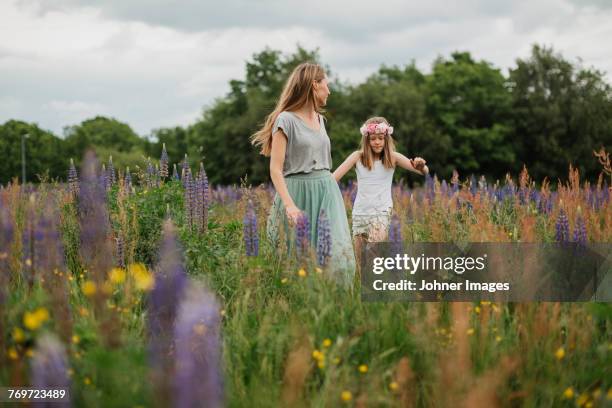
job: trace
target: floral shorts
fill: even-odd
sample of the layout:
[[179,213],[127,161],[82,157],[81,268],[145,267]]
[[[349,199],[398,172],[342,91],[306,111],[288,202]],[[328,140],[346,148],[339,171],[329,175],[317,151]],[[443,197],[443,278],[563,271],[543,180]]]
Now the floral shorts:
[[386,240],[388,235],[391,213],[382,213],[374,215],[352,215],[352,235],[355,236],[364,234],[368,240],[382,241]]

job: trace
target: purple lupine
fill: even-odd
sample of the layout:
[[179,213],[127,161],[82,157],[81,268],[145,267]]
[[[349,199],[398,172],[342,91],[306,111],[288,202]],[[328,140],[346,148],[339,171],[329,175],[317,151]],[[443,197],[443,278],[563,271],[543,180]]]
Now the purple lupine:
[[44,248],[44,250],[38,250],[33,260],[34,264],[34,269],[38,271],[52,271],[56,269],[60,269],[65,265],[64,254],[64,250],[57,220],[60,218],[57,210],[49,201],[44,211],[38,217],[36,224],[34,236],[35,247],[40,249]]
[[70,162],[70,166],[68,172],[68,181],[69,189],[70,193],[74,196],[78,195],[79,187],[79,183],[77,170],[76,170],[73,159],[71,157]]
[[110,189],[110,185],[108,177],[108,173],[105,164],[102,164],[102,168],[101,173],[99,177],[102,187],[106,192]]
[[182,180],[184,187],[184,200],[185,214],[186,218],[185,223],[190,230],[192,228],[194,221],[194,215],[195,185],[192,179],[191,173],[188,168],[183,175]]
[[559,214],[555,226],[556,231],[555,238],[557,242],[568,242],[570,237],[569,226],[569,222],[564,210],[562,208],[559,210]]
[[200,172],[196,177],[194,181],[194,188],[195,192],[193,212],[194,225],[197,232],[201,234],[203,227],[203,200],[204,194],[203,189],[202,176]]
[[575,224],[573,237],[573,241],[577,243],[581,246],[586,246],[588,238],[587,236],[586,225],[582,216],[578,213]]
[[[181,180],[185,176],[188,171],[191,173],[187,154],[186,153],[184,159],[181,163]],[[183,185],[185,188],[185,183],[183,180]]]
[[251,199],[249,199],[247,205],[243,223],[243,232],[244,240],[246,251],[246,256],[258,256],[259,245],[259,241],[257,223],[257,218],[253,203]]
[[[50,334],[43,334],[37,341],[37,346],[31,361],[31,374],[32,386],[39,389],[65,389],[67,394],[70,395],[70,380],[68,374],[68,359],[64,348],[61,342],[54,336]],[[46,407],[71,406],[69,398],[61,402],[37,402],[35,406]]]
[[151,158],[147,158],[146,179],[147,187],[152,189],[155,185],[155,169],[150,159]]
[[112,157],[113,156],[109,156],[108,169],[107,168],[108,174],[108,181],[110,186],[112,187],[116,182],[117,181],[115,168],[113,164]]
[[472,174],[470,178],[470,192],[473,197],[475,197],[478,187],[478,185],[475,176]]
[[449,191],[448,186],[446,182],[446,180],[443,180],[440,186],[440,192],[443,197],[445,197]]
[[168,170],[169,159],[165,143],[163,143],[162,151],[160,161],[160,171],[159,173],[161,178],[163,179],[167,178],[169,173]]
[[154,268],[155,284],[148,297],[148,318],[149,358],[154,376],[154,383],[162,398],[167,398],[171,395],[170,384],[168,384],[168,373],[172,371],[172,336],[180,301],[183,297],[187,283],[187,275],[185,267],[184,256],[176,235],[176,229],[171,220],[164,221],[158,258]]
[[180,180],[179,173],[178,175],[176,164],[177,163],[173,164],[173,168],[172,179],[177,181]]
[[389,234],[389,240],[391,244],[391,249],[396,253],[401,252],[402,248],[402,243],[401,224],[400,220],[397,214],[393,214],[390,221]]
[[128,195],[130,195],[132,191],[132,178],[129,167],[126,167],[125,179],[124,180],[125,190]]
[[324,209],[321,209],[319,214],[317,226],[317,260],[319,265],[324,266],[326,265],[331,255],[332,242],[331,241],[331,232],[330,223]]
[[99,183],[98,166],[98,161],[94,152],[89,150],[85,155],[82,165],[80,191],[78,203],[79,211],[80,234],[81,244],[79,248],[81,257],[85,262],[90,273],[98,274],[101,283],[112,266],[112,247],[109,241],[110,222],[106,204],[106,193],[103,186]]
[[301,212],[298,218],[296,228],[296,245],[298,256],[302,256],[307,255],[310,244],[311,232],[309,219],[305,212]]
[[174,406],[178,408],[191,408],[203,406],[214,408],[218,408],[223,406],[224,399],[221,350],[220,309],[219,304],[211,292],[202,287],[194,286],[189,289],[187,296],[181,303],[174,331],[174,339],[175,369],[173,394]]
[[453,174],[451,180],[451,189],[453,194],[458,192],[460,188],[459,185],[459,175],[457,171],[458,170],[453,170]]
[[34,209],[34,197],[32,194],[26,208],[26,217],[24,217],[24,224],[22,232],[22,258],[23,272],[30,288],[34,285],[35,271],[34,266],[35,264],[35,252],[40,248],[37,244],[37,237],[40,242],[40,233],[36,233],[36,215]]
[[124,268],[126,267],[125,256],[125,243],[121,235],[119,235],[115,238],[116,248],[116,254],[117,266]]
[[[2,197],[0,194],[0,307],[2,307],[5,301],[7,282],[9,275],[9,261],[10,247],[12,244],[14,232],[13,222],[10,216],[8,208],[3,203]],[[2,324],[0,320],[0,328]]]
[[200,163],[200,169],[198,177],[200,186],[199,190],[201,195],[201,211],[199,211],[201,215],[201,222],[204,231],[207,230],[208,222],[208,212],[210,205],[210,189],[208,180],[207,175],[204,168],[202,163]]

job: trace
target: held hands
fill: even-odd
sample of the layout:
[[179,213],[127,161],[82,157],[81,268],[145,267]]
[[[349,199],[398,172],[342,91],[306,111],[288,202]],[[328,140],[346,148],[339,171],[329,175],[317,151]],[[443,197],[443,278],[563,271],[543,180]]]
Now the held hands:
[[422,158],[420,157],[415,157],[414,159],[410,159],[411,165],[418,171],[423,175],[428,174],[429,170],[427,166],[425,165],[426,161]]

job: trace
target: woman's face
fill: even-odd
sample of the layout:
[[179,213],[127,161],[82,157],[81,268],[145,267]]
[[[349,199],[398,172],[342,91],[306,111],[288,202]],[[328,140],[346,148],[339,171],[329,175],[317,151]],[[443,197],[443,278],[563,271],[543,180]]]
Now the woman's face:
[[383,151],[385,144],[385,134],[383,133],[373,133],[375,134],[370,134],[368,137],[369,143],[372,150],[375,154],[379,154]]
[[314,91],[316,99],[320,106],[325,106],[330,92],[328,85],[328,80],[326,76],[321,80],[315,81],[314,86]]

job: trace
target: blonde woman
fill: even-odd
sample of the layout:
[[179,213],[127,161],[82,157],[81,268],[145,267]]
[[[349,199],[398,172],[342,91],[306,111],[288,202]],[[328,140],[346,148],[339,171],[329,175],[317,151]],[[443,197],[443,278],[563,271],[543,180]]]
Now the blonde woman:
[[270,157],[270,174],[276,193],[268,220],[267,230],[268,238],[277,244],[280,228],[284,228],[285,236],[289,238],[293,235],[287,225],[295,226],[301,214],[306,216],[310,224],[310,242],[316,249],[317,241],[317,225],[320,213],[323,209],[330,223],[331,246],[331,254],[326,272],[341,285],[352,286],[355,270],[355,260],[345,207],[338,185],[330,171],[332,165],[330,140],[327,134],[322,113],[329,95],[328,80],[322,67],[313,63],[303,63],[296,67],[288,78],[275,108],[267,117],[263,127],[252,136],[252,143],[261,147],[261,154]]

